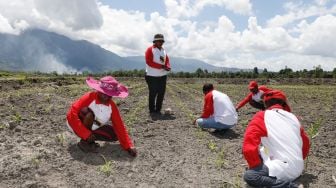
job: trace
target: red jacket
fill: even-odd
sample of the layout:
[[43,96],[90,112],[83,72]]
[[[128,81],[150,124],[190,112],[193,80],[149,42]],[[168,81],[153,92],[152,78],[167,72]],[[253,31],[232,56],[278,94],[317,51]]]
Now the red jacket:
[[[67,114],[67,119],[69,124],[75,133],[81,138],[85,140],[92,134],[92,131],[86,128],[81,121],[78,115],[81,108],[88,107],[94,100],[96,104],[100,104],[105,105],[100,102],[98,98],[97,92],[89,92],[84,95],[79,99],[73,103],[70,109]],[[106,106],[110,106],[112,111],[111,117],[110,118],[115,132],[122,147],[126,150],[134,146],[129,136],[125,126],[123,122],[118,109],[115,103],[111,100],[110,101]]]
[[[156,47],[154,45],[149,47],[148,47],[145,53],[146,64],[151,67],[157,69],[162,69],[162,64],[158,63],[153,60],[153,54],[152,49]],[[171,68],[170,65],[169,58],[167,54],[166,56],[165,59],[166,57],[165,65],[167,68]]]
[[[241,101],[240,101],[236,107],[236,109],[240,109],[242,107],[247,103],[252,100],[253,100],[252,98],[254,94],[251,92]],[[265,93],[266,92],[272,90],[270,89],[265,86],[260,86],[258,89],[263,92]]]
[[[259,150],[259,146],[261,143],[261,139],[262,137],[267,138],[268,136],[268,131],[265,124],[265,111],[260,111],[256,113],[256,114],[249,123],[244,136],[243,147],[243,153],[244,157],[248,163],[249,167],[252,168],[259,166],[261,164],[261,160]],[[304,160],[307,156],[309,151],[310,146],[309,139],[302,126],[300,128],[300,133],[302,141],[302,157]],[[266,110],[279,109],[283,109],[283,107],[279,105],[275,105],[271,107]],[[290,142],[292,141],[288,140],[286,141]],[[288,130],[283,130],[286,131]]]
[[214,104],[212,91],[210,92],[209,92],[205,95],[204,99],[204,103],[203,112],[201,116],[201,118],[208,118],[212,115],[214,114]]

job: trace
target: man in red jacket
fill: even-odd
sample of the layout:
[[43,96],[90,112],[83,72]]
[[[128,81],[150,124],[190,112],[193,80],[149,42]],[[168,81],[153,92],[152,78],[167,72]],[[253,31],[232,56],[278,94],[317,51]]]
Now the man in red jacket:
[[300,176],[304,168],[304,160],[307,156],[310,148],[309,139],[299,121],[295,115],[291,113],[287,101],[285,94],[281,91],[277,90],[273,90],[264,94],[264,100],[267,110],[257,112],[248,125],[244,136],[243,145],[243,154],[248,164],[249,168],[244,175],[244,179],[249,185],[257,187],[298,187],[293,181]]
[[258,83],[255,81],[251,81],[249,84],[248,89],[249,87],[250,92],[243,100],[238,103],[236,107],[236,111],[237,111],[247,103],[248,103],[253,107],[258,109],[265,110],[265,107],[262,98],[264,93],[270,90],[266,86],[262,86],[258,87]]
[[149,106],[149,112],[152,114],[160,114],[165,93],[167,77],[168,72],[171,70],[170,65],[169,58],[163,46],[164,40],[164,36],[161,34],[156,34],[154,37],[152,46],[148,47],[145,53],[146,67],[146,74],[145,78],[148,86],[149,92],[149,100],[148,98]]
[[204,100],[204,106],[202,115],[193,122],[202,128],[211,128],[215,129],[215,132],[219,132],[224,131],[233,127],[237,124],[238,116],[232,103],[229,97],[225,94],[219,91],[215,90],[213,84],[204,84],[203,88]]
[[124,86],[120,84],[112,76],[106,76],[98,81],[90,77],[86,81],[89,87],[96,90],[85,94],[79,99],[73,103],[67,114],[67,122],[69,129],[82,139],[78,144],[79,148],[86,152],[96,152],[96,148],[100,146],[94,141],[109,141],[111,142],[119,140],[120,143],[123,149],[127,151],[130,155],[135,157],[137,153],[129,136],[123,122],[116,104],[113,102],[112,97],[117,97],[124,98],[128,96],[128,89]]

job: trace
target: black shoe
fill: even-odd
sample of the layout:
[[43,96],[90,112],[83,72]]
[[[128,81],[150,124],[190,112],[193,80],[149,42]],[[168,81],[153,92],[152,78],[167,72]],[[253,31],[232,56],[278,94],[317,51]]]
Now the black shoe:
[[228,131],[228,129],[217,129],[215,130],[211,133],[218,134],[222,134]]
[[80,141],[77,145],[83,152],[88,153],[97,153],[97,149],[96,151],[97,146],[95,142],[90,143],[84,140],[80,140]]

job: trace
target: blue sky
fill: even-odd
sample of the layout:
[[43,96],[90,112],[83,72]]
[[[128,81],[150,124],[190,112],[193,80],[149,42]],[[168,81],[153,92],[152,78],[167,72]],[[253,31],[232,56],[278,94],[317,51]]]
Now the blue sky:
[[28,28],[39,28],[65,35],[76,40],[87,40],[121,56],[143,55],[146,48],[150,45],[154,34],[163,33],[166,39],[165,48],[170,56],[198,59],[213,65],[228,67],[247,68],[257,67],[277,71],[287,66],[295,70],[306,69],[311,69],[320,64],[324,70],[333,70],[336,66],[336,17],[336,0],[273,0],[143,0],[59,0],[55,1],[35,0],[12,0],[9,2],[0,0],[0,32],[18,34]]

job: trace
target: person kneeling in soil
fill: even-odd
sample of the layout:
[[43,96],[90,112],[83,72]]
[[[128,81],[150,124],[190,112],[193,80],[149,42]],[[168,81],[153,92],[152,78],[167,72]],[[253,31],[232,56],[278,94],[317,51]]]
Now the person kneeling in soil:
[[236,107],[236,111],[237,111],[247,103],[248,103],[253,107],[261,110],[265,110],[265,107],[263,101],[263,94],[266,92],[272,90],[263,85],[259,87],[258,88],[258,83],[255,81],[251,81],[249,84],[248,89],[249,87],[250,92],[242,101],[238,103]]
[[307,156],[310,148],[309,140],[304,130],[296,116],[290,112],[290,109],[285,95],[282,91],[275,90],[265,93],[264,100],[267,110],[257,112],[248,125],[244,136],[243,147],[243,154],[248,164],[249,168],[244,175],[244,179],[249,185],[257,187],[298,187],[293,181],[300,176],[304,168],[304,160]]
[[232,128],[237,123],[238,117],[237,113],[229,97],[225,94],[214,89],[213,84],[204,84],[203,88],[204,100],[204,106],[202,115],[193,122],[202,128],[211,128],[216,129],[216,133],[217,132]]
[[[121,145],[130,155],[135,157],[137,153],[130,138],[123,122],[116,104],[113,102],[112,97],[124,98],[128,96],[128,89],[124,86],[120,84],[112,76],[107,76],[100,79],[99,81],[89,77],[86,81],[89,87],[96,90],[85,94],[73,103],[67,114],[67,124],[71,131],[81,138],[80,142],[78,144],[79,148],[85,152],[96,152],[96,148],[100,146],[94,141],[104,141],[113,142],[119,140]],[[111,120],[112,125],[108,124]]]

